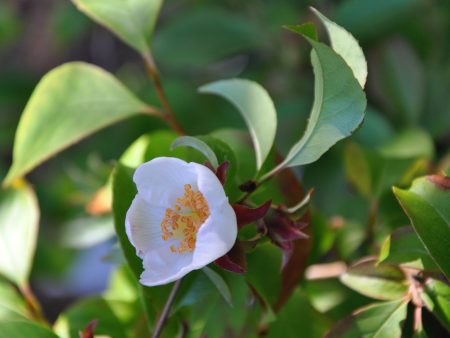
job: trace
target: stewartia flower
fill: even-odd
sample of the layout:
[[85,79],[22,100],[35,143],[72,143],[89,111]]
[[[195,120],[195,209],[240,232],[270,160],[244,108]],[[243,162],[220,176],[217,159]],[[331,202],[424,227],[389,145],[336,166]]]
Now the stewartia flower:
[[138,166],[133,178],[138,191],[126,215],[126,231],[130,241],[136,249],[137,255],[143,259],[144,270],[141,276],[140,283],[149,286],[165,284],[177,280],[193,270],[201,268],[226,254],[233,246],[237,237],[237,225],[236,216],[226,197],[222,184],[213,172],[205,166],[193,162],[189,163],[176,158],[160,157]]

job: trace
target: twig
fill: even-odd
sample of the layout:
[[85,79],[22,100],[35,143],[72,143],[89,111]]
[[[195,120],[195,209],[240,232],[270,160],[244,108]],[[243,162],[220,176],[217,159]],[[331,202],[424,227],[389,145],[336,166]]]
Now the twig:
[[47,319],[46,319],[41,307],[37,299],[28,284],[18,288],[19,291],[25,301],[28,308],[32,317],[38,321],[48,326],[50,326],[50,325]]
[[175,299],[177,293],[180,287],[182,279],[178,279],[175,283],[166,301],[165,305],[161,314],[155,326],[154,333],[153,331],[152,338],[156,338],[160,337],[163,328],[168,316],[170,312],[171,307]]
[[175,116],[162,86],[160,75],[153,58],[152,53],[148,52],[142,55],[144,62],[145,67],[147,72],[153,83],[162,106],[164,110],[160,117],[164,119],[174,131],[181,135],[185,135],[184,131],[175,118]]

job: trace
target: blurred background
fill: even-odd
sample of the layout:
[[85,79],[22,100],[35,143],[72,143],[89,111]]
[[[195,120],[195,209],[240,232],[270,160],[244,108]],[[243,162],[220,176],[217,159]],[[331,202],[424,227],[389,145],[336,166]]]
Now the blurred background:
[[[368,60],[369,75],[366,89],[369,105],[365,123],[350,141],[340,143],[316,163],[298,171],[306,188],[315,187],[314,206],[322,212],[313,222],[325,220],[337,228],[342,220],[352,224],[352,245],[357,246],[364,230],[357,224],[364,223],[369,204],[352,186],[352,176],[346,168],[345,158],[349,156],[349,142],[369,151],[398,140],[398,135],[403,135],[403,152],[422,150],[429,160],[423,172],[449,163],[450,129],[450,0],[345,0],[341,1],[235,0],[166,0],[152,42],[154,56],[161,72],[164,86],[178,119],[189,134],[206,134],[218,128],[233,127],[245,130],[245,124],[234,109],[224,101],[216,98],[197,94],[196,89],[202,84],[224,78],[241,77],[252,79],[260,83],[268,90],[276,105],[279,122],[277,143],[283,153],[302,135],[313,97],[313,78],[309,57],[310,47],[295,35],[283,29],[283,25],[317,21],[307,7],[313,6],[348,30],[359,40]],[[112,266],[117,261],[111,216],[93,216],[85,209],[97,190],[105,184],[115,161],[133,140],[143,133],[165,126],[158,121],[144,117],[135,117],[98,133],[65,151],[33,171],[28,178],[37,191],[42,215],[39,242],[32,275],[33,287],[44,301],[45,310],[51,319],[74,298],[104,290]],[[22,111],[35,86],[43,75],[53,68],[68,61],[81,60],[95,64],[115,74],[144,100],[159,106],[157,98],[138,55],[106,30],[88,19],[68,0],[0,0],[0,178],[4,177],[10,165],[15,131]],[[392,224],[407,224],[405,217],[398,208],[392,212],[387,202],[387,207],[379,210],[386,218],[380,236],[388,232]],[[337,247],[343,259],[352,259],[351,251],[337,233]],[[321,29],[321,40],[327,39]]]

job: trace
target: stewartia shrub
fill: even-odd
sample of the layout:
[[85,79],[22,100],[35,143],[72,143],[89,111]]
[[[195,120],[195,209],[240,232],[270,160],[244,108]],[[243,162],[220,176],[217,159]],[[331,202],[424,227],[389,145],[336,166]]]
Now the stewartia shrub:
[[[450,184],[448,160],[433,163],[434,144],[427,131],[420,129],[419,114],[411,115],[412,127],[394,133],[380,115],[367,109],[366,93],[367,63],[362,49],[351,33],[311,7],[312,23],[284,26],[287,45],[299,38],[302,50],[309,48],[313,77],[305,81],[312,88],[310,117],[302,116],[304,126],[291,125],[277,109],[268,91],[255,81],[244,78],[225,78],[201,85],[196,93],[183,90],[178,98],[166,94],[164,74],[155,65],[188,70],[190,64],[206,64],[220,55],[240,52],[240,45],[260,34],[230,14],[215,10],[199,11],[166,30],[153,32],[163,2],[158,0],[72,0],[80,12],[107,29],[138,54],[152,84],[152,97],[148,102],[107,71],[87,62],[69,62],[52,69],[36,86],[19,121],[14,144],[12,164],[3,182],[0,198],[0,295],[0,337],[322,337],[409,337],[444,336],[450,329]],[[107,259],[115,265],[109,286],[102,295],[82,298],[60,313],[54,324],[50,324],[28,284],[38,235],[39,209],[32,185],[24,177],[47,159],[103,128],[137,115],[147,119],[152,128],[127,147],[85,208],[92,219],[107,219],[104,232],[97,241],[92,230],[75,225],[69,242],[96,244],[107,239],[115,239]],[[215,114],[216,104],[238,112],[233,119],[246,124],[248,131],[233,128],[219,115],[211,129],[189,104],[188,96],[202,96],[209,114]],[[214,35],[202,45],[191,46],[189,28],[200,41],[205,33]],[[318,37],[316,22],[329,38]],[[185,105],[189,107],[183,117],[176,111]],[[196,50],[208,49],[204,60]],[[270,45],[272,55],[284,52]],[[309,191],[302,187],[309,177]],[[171,47],[160,41],[176,41]]]

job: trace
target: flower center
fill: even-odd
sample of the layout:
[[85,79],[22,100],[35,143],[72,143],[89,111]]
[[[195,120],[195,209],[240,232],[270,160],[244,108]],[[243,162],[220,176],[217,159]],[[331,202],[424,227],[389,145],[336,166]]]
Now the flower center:
[[174,209],[168,208],[166,210],[164,219],[161,223],[162,235],[162,239],[166,241],[171,238],[177,239],[181,240],[179,246],[171,245],[169,250],[173,253],[191,252],[195,249],[196,237],[199,228],[210,215],[210,211],[206,200],[203,194],[199,191],[193,191],[191,184],[184,184],[184,195],[181,197],[176,199]]

